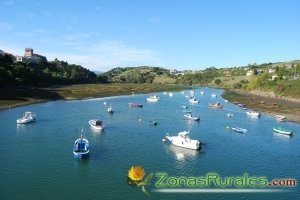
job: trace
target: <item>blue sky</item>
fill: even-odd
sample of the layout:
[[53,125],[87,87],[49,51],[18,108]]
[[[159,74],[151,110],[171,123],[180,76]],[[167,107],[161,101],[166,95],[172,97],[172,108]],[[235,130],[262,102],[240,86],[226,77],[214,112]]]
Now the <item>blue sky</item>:
[[92,70],[106,71],[114,67],[139,66],[143,65],[163,67],[180,70],[187,69],[198,70],[213,66],[218,67],[242,66],[248,64],[295,60],[300,58],[300,1],[296,0],[222,0],[101,0],[50,0],[41,1],[31,0],[0,0],[0,49],[18,55],[23,55],[26,47],[34,48],[34,52],[45,56],[50,60],[57,58],[73,64],[79,64]]

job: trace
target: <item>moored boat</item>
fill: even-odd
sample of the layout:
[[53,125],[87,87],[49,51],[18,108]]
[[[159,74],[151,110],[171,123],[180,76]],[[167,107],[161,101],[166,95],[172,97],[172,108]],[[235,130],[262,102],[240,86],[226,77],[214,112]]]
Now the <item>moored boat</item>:
[[89,155],[89,143],[87,139],[82,136],[84,135],[81,135],[80,138],[79,138],[74,142],[73,149],[73,153],[75,158],[87,158]]
[[24,124],[29,123],[35,121],[36,117],[36,115],[29,111],[25,112],[23,115],[22,113],[22,118],[17,119],[17,123],[20,124]]
[[113,112],[114,114],[114,111],[112,107],[110,106],[107,110],[107,112],[112,114]]
[[198,101],[194,96],[194,98],[190,98],[189,101],[191,103],[199,103],[199,99]]
[[227,113],[227,117],[231,117],[229,118],[233,117],[233,114],[232,113]]
[[128,106],[131,107],[138,107],[142,108],[144,106],[142,104],[132,103],[128,103]]
[[92,128],[96,130],[100,130],[104,129],[104,125],[102,121],[98,119],[93,119],[89,120],[89,123]]
[[247,111],[246,114],[250,117],[256,117],[256,118],[261,116],[262,115],[258,112],[251,111]]
[[273,116],[275,117],[277,121],[285,121],[286,117],[281,115],[277,115]]
[[198,140],[196,140],[190,139],[188,131],[181,131],[183,132],[179,132],[177,136],[169,136],[168,133],[166,137],[173,145],[185,148],[197,150],[201,148],[202,147],[202,143]]
[[161,98],[155,95],[147,97],[147,101],[150,102],[158,102],[160,99]]
[[274,132],[286,135],[292,135],[295,133],[291,130],[290,130],[280,127],[273,127],[273,130]]
[[241,133],[245,133],[245,135],[248,131],[248,130],[243,128],[237,127],[232,127],[231,129],[236,132]]
[[221,103],[217,102],[215,103],[209,103],[209,107],[212,108],[223,108],[223,105]]
[[188,120],[198,121],[201,119],[198,117],[191,116],[193,115],[190,113],[186,113],[188,114],[184,114],[184,118]]

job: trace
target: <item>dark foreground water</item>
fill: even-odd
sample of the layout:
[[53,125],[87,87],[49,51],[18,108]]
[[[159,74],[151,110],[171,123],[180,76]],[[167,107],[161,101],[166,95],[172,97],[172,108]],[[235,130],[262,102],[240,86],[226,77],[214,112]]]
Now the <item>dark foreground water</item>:
[[[0,199],[110,199],[217,199],[299,199],[300,190],[299,186],[291,187],[266,187],[264,191],[245,191],[222,193],[209,190],[198,190],[191,193],[178,193],[178,190],[166,193],[154,186],[159,179],[155,176],[146,188],[152,197],[147,197],[140,188],[127,185],[126,178],[129,168],[133,165],[141,165],[147,173],[167,172],[170,176],[200,177],[212,172],[224,177],[232,177],[243,176],[246,172],[250,176],[265,177],[269,180],[290,178],[300,180],[300,124],[276,122],[272,117],[264,115],[259,119],[250,119],[246,117],[245,111],[230,103],[226,103],[220,96],[222,90],[210,89],[203,89],[206,94],[200,96],[200,89],[196,89],[196,97],[200,98],[200,103],[196,105],[189,104],[185,96],[189,91],[184,94],[176,92],[172,98],[161,93],[157,93],[161,98],[160,103],[147,103],[145,98],[149,95],[139,95],[87,100],[50,102],[0,111],[0,135],[1,141],[0,148],[1,152],[0,177]],[[200,152],[178,148],[166,143],[162,143],[162,139],[168,131],[172,135],[189,128],[192,139],[198,139],[206,143],[206,147]],[[91,146],[90,151],[90,158],[86,160],[75,159],[72,154],[73,143],[79,135],[82,127]],[[23,125],[16,125],[16,120],[24,111],[31,111],[37,113],[37,121],[31,124]],[[201,117],[200,123],[189,123],[183,119],[182,105],[187,105],[194,114]],[[94,118],[101,118],[106,126],[105,130],[101,132],[95,132],[88,126],[88,121]],[[296,132],[294,138],[272,133],[272,126],[280,126],[292,129]],[[226,126],[237,126],[248,129],[248,135],[234,133],[227,130]],[[208,102],[219,101],[226,106],[223,110],[208,109]],[[144,108],[130,108],[126,105],[130,102],[141,103]],[[109,105],[113,106],[115,113],[111,115],[105,112]],[[151,126],[149,121],[153,119],[158,120],[158,126]],[[235,116],[230,119],[225,116],[229,112]],[[217,94],[217,99],[210,96],[213,92]],[[211,186],[203,189],[212,189],[217,187]],[[106,101],[107,105],[102,104]]]

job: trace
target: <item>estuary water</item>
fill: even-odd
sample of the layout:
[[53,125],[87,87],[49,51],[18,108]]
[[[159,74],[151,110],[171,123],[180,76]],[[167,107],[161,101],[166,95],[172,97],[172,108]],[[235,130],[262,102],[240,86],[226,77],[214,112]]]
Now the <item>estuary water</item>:
[[[258,119],[247,118],[246,111],[229,102],[225,102],[221,96],[222,90],[209,88],[197,88],[194,95],[200,100],[199,104],[191,104],[186,97],[190,91],[174,92],[172,97],[162,93],[154,93],[161,98],[160,103],[148,103],[146,99],[150,94],[123,96],[95,99],[67,101],[56,101],[26,106],[0,111],[0,136],[1,140],[0,189],[1,199],[28,199],[32,200],[39,199],[149,199],[205,199],[209,200],[218,199],[299,199],[300,190],[299,186],[279,187],[266,187],[261,191],[233,191],[229,192],[213,191],[218,186],[200,188],[196,186],[194,191],[187,193],[187,187],[182,186],[180,190],[166,192],[155,186],[159,178],[154,176],[150,184],[146,188],[151,197],[146,196],[140,187],[132,187],[127,184],[127,175],[130,168],[137,165],[142,166],[147,174],[151,173],[166,172],[169,176],[182,177],[199,177],[204,176],[208,173],[215,173],[222,177],[242,177],[246,172],[249,176],[258,177],[265,177],[270,181],[274,179],[291,179],[300,180],[300,125],[288,122],[277,122],[273,117],[265,115]],[[200,140],[206,144],[200,152],[176,147],[167,142],[161,142],[166,134],[175,135],[182,130],[190,130],[190,138]],[[90,144],[90,158],[83,160],[75,159],[72,153],[73,143],[79,136],[82,129]],[[17,125],[16,120],[24,111],[31,111],[37,114],[36,122],[24,125]],[[88,121],[96,118],[102,119],[106,129],[99,132],[91,130]],[[272,126],[279,126],[294,130],[295,136],[291,137],[273,133]],[[194,116],[200,116],[200,122],[189,122],[182,117],[185,104]],[[224,109],[210,109],[207,104],[211,102],[219,102],[224,104]],[[237,127],[248,129],[248,134],[235,133],[226,127]],[[132,108],[127,106],[129,102],[144,104],[144,108]],[[115,111],[112,115],[105,112],[110,104]],[[157,120],[158,126],[152,126],[149,120]],[[226,113],[233,113],[233,118],[227,118]],[[210,97],[212,93],[217,94],[215,98]],[[201,95],[199,91],[204,91],[206,95]]]

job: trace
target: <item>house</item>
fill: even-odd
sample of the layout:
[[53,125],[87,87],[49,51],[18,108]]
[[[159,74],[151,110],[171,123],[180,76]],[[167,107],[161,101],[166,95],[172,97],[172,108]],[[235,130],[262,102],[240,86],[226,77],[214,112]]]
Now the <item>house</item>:
[[250,76],[254,74],[253,70],[250,70],[246,72],[246,76]]
[[275,68],[272,68],[268,69],[268,72],[271,73],[275,73],[276,71],[276,69]]
[[16,58],[16,62],[31,62],[36,63],[47,62],[47,58],[44,56],[38,54],[34,54],[32,48],[26,48],[25,51],[24,56],[18,56],[17,54]]
[[0,51],[0,55],[5,56],[5,52],[1,50]]

